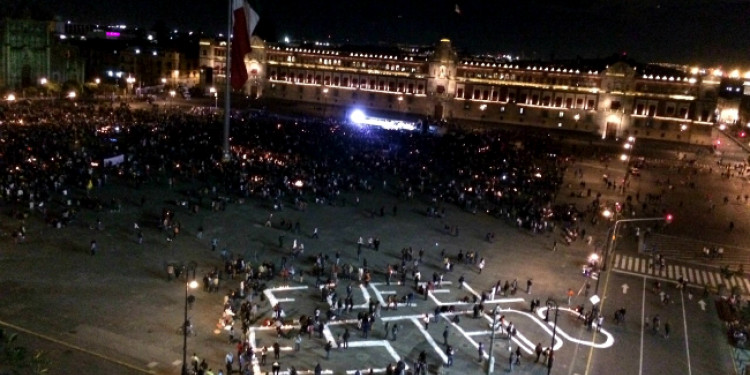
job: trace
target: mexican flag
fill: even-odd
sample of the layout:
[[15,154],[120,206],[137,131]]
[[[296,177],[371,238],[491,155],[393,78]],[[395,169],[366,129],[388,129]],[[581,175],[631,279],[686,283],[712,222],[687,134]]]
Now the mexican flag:
[[250,6],[246,0],[232,0],[233,10],[233,34],[231,46],[231,85],[233,89],[237,90],[241,89],[248,79],[248,74],[244,59],[245,55],[251,52],[251,46],[250,42],[252,34],[259,21],[259,16]]

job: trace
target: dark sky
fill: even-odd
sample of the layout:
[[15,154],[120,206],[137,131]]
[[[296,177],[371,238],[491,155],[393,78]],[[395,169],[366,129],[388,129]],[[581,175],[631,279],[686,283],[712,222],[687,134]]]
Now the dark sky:
[[[383,0],[379,1],[349,0],[251,0],[255,3],[265,31],[274,29],[279,37],[287,35],[294,39],[330,39],[337,42],[432,44],[442,37],[451,37],[455,45],[471,52],[504,52],[540,59],[608,56],[624,52],[639,61],[716,64],[722,64],[727,68],[735,66],[750,68],[750,0],[473,0],[469,1],[421,0]],[[226,1],[204,0],[37,0],[39,4],[65,19],[82,22],[139,24],[148,27],[162,19],[170,28],[191,29],[218,32],[225,28]],[[454,12],[457,3],[462,14]]]

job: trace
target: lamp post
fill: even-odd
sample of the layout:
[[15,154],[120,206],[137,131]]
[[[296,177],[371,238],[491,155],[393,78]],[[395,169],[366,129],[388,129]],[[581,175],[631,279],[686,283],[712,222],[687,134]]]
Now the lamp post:
[[173,105],[174,97],[175,99],[176,91],[174,90],[170,90],[169,94],[171,98],[170,101],[170,106]]
[[[602,271],[606,270],[607,265],[610,260],[610,253],[614,251],[616,247],[617,234],[617,230],[620,223],[635,222],[658,221],[662,221],[671,222],[672,218],[671,213],[663,217],[637,218],[616,220],[613,226],[607,231],[607,240],[601,262],[602,266]],[[594,296],[598,294],[599,284],[602,275],[600,273],[596,284]],[[609,211],[606,209],[605,213]],[[605,217],[609,217],[606,214]]]
[[129,99],[128,95],[133,86],[133,85],[135,82],[135,78],[131,76],[127,76],[126,81],[127,85],[126,100]]
[[494,352],[495,333],[496,329],[497,322],[498,308],[497,304],[492,311],[493,316],[491,332],[491,340],[489,348],[489,356],[487,368],[487,375],[491,374],[494,370],[495,359],[493,354]]
[[[559,310],[557,302],[550,298],[546,302],[547,309],[546,313],[548,318],[550,308],[554,307],[555,311],[555,316],[554,320],[553,329],[552,339],[550,347],[550,351],[548,355],[548,361],[551,361],[553,353],[556,336],[556,331],[558,315]],[[549,375],[552,367],[551,362],[548,362],[548,367],[547,375]]]
[[630,173],[630,165],[632,158],[632,154],[635,147],[635,137],[629,136],[623,146],[627,153],[621,154],[621,160],[625,162],[625,176],[623,180],[623,184],[627,183]]
[[[189,290],[197,288],[198,284],[195,278],[195,267],[194,262],[190,262],[192,263],[187,267],[184,266],[185,280],[185,289],[184,312],[184,317],[182,330],[183,332],[183,342],[182,375],[188,375],[187,362],[187,343],[188,329],[190,325],[188,318],[188,305],[190,297]],[[193,281],[188,281],[189,277],[189,266],[192,266],[193,272]]]
[[217,91],[215,87],[210,87],[209,91],[213,96],[215,100],[215,104],[214,109],[216,112],[218,105],[218,95]]
[[41,77],[39,81],[42,88],[42,95],[45,96],[46,96],[46,86],[48,82],[48,81],[45,77]]
[[327,117],[326,116],[328,99],[328,94],[329,90],[327,87],[322,90],[322,92],[324,97],[323,114],[323,118]]

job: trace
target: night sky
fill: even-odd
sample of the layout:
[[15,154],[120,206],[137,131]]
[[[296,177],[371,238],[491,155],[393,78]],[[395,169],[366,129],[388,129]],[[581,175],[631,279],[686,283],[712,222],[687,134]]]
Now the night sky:
[[[723,64],[725,68],[750,68],[750,0],[474,0],[470,1],[418,0],[345,1],[335,0],[252,0],[261,18],[262,31],[267,39],[289,37],[293,39],[324,40],[362,44],[384,43],[433,44],[442,37],[451,37],[455,45],[471,53],[488,52],[510,53],[532,59],[605,57],[617,53],[625,53],[639,61],[712,64]],[[226,1],[196,0],[136,0],[118,1],[96,0],[38,0],[39,4],[64,19],[80,22],[139,24],[148,28],[161,19],[170,28],[187,29],[218,33],[225,27]],[[460,14],[455,12],[456,3],[460,9]]]

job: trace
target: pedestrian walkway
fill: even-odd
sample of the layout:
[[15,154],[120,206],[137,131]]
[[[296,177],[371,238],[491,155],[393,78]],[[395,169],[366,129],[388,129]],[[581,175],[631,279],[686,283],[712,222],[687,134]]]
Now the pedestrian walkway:
[[722,284],[726,285],[730,288],[738,288],[739,294],[746,295],[750,295],[750,282],[746,277],[734,276],[727,279],[719,272],[713,271],[705,267],[687,266],[676,264],[667,264],[662,271],[657,267],[652,267],[650,258],[616,254],[615,259],[614,269],[631,273],[644,275],[662,279],[677,281],[683,276],[689,284],[701,287],[708,286],[711,288],[717,288]]
[[[644,248],[647,252],[651,253],[655,252],[671,260],[676,260],[688,262],[696,262],[717,267],[722,266],[737,266],[741,264],[746,267],[750,265],[750,250],[735,246],[707,241],[696,240],[682,237],[659,234],[650,234],[645,241]],[[723,254],[719,257],[707,257],[703,252],[704,247],[710,249],[723,248]]]

